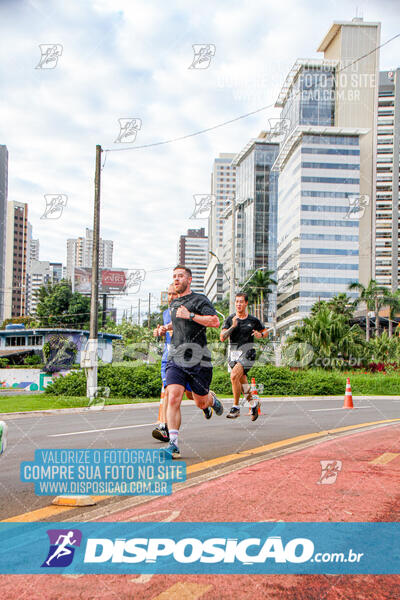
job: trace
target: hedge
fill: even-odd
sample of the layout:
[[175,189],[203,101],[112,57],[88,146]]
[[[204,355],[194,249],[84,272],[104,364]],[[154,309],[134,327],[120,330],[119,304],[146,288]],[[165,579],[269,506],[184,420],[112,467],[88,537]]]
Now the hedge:
[[[287,367],[276,367],[272,365],[267,365],[263,367],[255,367],[249,371],[249,379],[255,377],[256,383],[264,386],[262,396],[281,396],[344,395],[347,375],[339,372],[319,370],[306,370],[292,371]],[[110,387],[110,397],[117,398],[147,398],[159,396],[161,387],[160,364],[131,367],[100,366],[98,372],[98,385]],[[400,395],[400,375],[366,374],[351,374],[352,391],[354,395]],[[86,379],[83,371],[76,371],[66,376],[58,378],[46,388],[46,394],[69,396],[86,396]],[[218,367],[214,369],[211,388],[218,394],[232,394],[230,379],[226,369]]]

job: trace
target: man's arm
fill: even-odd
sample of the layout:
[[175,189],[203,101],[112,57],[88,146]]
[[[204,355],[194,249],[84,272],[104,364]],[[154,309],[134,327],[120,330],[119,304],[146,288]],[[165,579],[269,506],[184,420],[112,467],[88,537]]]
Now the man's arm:
[[[222,330],[220,334],[220,341],[222,342],[226,341],[226,339],[230,337],[231,334],[236,327],[238,323],[238,319],[235,315],[232,320],[232,324],[231,327],[223,329]],[[226,322],[228,325],[228,320]]]
[[[220,324],[219,319],[217,315],[203,315],[195,314],[195,316],[192,320],[197,323],[206,327],[218,328]],[[190,311],[182,304],[177,310],[176,315],[178,318],[189,319],[190,317]]]

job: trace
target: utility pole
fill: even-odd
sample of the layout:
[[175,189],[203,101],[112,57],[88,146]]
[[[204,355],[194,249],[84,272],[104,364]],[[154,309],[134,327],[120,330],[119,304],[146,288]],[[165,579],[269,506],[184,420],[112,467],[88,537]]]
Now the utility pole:
[[232,219],[232,228],[231,251],[231,258],[230,281],[230,285],[229,308],[229,314],[233,314],[235,310],[235,236],[236,232],[235,213],[235,195],[233,194],[231,199]]
[[139,297],[138,302],[138,324],[140,327],[141,323],[141,319],[140,306],[141,301]]
[[100,205],[101,162],[101,154],[102,150],[100,145],[96,145],[95,185],[94,204],[93,231],[92,266],[91,295],[90,331],[84,359],[84,365],[87,370],[87,397],[92,399],[96,393],[97,387],[98,351],[98,294],[99,272]]
[[150,322],[151,304],[151,294],[149,291],[148,302],[148,329],[150,329]]

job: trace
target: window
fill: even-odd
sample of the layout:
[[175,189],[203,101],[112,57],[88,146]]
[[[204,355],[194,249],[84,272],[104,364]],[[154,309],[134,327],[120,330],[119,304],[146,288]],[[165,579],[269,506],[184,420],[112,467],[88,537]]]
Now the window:
[[31,335],[33,336],[28,336],[28,346],[38,346],[43,344],[43,336],[39,335]]
[[11,337],[6,337],[6,346],[25,346],[25,336],[9,336]]

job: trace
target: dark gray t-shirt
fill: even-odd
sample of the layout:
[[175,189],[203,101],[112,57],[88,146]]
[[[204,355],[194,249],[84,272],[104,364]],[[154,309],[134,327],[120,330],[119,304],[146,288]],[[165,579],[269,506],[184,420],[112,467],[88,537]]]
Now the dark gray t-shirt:
[[169,350],[168,360],[174,359],[174,362],[178,362],[177,358],[185,360],[188,368],[203,361],[208,363],[211,367],[211,355],[207,347],[206,327],[189,319],[180,318],[176,316],[177,309],[182,305],[186,307],[189,312],[193,312],[197,315],[217,315],[213,305],[205,295],[199,293],[191,292],[191,293],[173,300],[170,306],[170,311],[173,329],[170,351]]

